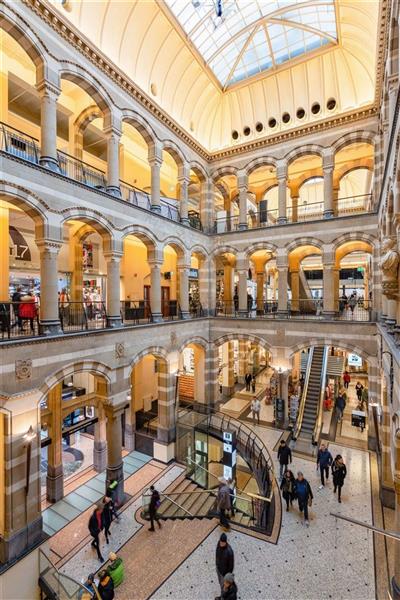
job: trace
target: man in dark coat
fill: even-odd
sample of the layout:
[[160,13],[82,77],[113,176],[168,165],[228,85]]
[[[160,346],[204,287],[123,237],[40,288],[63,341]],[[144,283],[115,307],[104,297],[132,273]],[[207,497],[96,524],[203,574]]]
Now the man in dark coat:
[[158,491],[157,491],[154,486],[150,486],[151,496],[149,507],[149,513],[151,526],[148,531],[154,531],[154,521],[156,521],[159,528],[161,528],[161,525],[157,511],[161,503],[160,495]]
[[281,440],[280,443],[277,454],[277,457],[279,461],[280,467],[280,479],[282,480],[284,474],[287,469],[288,464],[292,462],[292,455],[290,447],[287,444],[285,440]]
[[99,537],[100,533],[104,527],[104,524],[102,510],[102,506],[97,506],[90,517],[88,526],[90,534],[93,538],[91,545],[96,549],[98,558],[102,562],[104,562],[100,549],[99,544]]
[[223,591],[222,590],[221,600],[237,600],[237,594],[238,592],[236,584],[234,580],[234,577],[232,573],[227,573],[224,578]]
[[222,533],[218,542],[216,550],[216,568],[218,579],[220,586],[222,595],[223,590],[224,578],[227,573],[232,573],[234,569],[234,554],[232,549],[227,540],[227,535],[224,533]]

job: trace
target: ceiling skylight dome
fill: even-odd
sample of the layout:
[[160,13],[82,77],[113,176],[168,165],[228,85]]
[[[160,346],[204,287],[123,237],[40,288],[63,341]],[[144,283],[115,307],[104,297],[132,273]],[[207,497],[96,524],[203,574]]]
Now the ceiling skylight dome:
[[288,61],[329,44],[335,44],[338,40],[336,21],[335,0],[172,0],[164,0],[190,40],[221,84],[224,89],[237,82],[274,68]]

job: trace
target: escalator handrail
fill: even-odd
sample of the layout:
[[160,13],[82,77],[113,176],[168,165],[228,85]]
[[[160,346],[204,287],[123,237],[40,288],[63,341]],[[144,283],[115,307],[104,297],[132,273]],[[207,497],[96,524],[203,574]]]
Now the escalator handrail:
[[310,348],[305,379],[299,410],[295,426],[293,433],[293,438],[297,439],[301,430],[304,413],[305,405],[307,397],[309,381],[313,359],[314,351],[314,346],[310,347]]
[[321,371],[320,386],[320,395],[318,405],[317,417],[316,420],[312,436],[312,444],[318,444],[319,438],[321,433],[323,412],[323,407],[325,387],[328,359],[329,347],[325,345],[324,350],[323,359]]

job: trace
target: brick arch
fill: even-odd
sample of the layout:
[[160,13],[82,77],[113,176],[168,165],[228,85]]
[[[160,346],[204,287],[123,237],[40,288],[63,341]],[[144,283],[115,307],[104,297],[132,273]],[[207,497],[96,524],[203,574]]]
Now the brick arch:
[[185,256],[189,252],[185,245],[183,244],[182,240],[174,236],[169,236],[163,240],[162,243],[162,250],[164,250],[168,244],[170,246],[174,249],[178,256],[178,258]]
[[200,181],[200,182],[204,182],[207,178],[207,174],[205,170],[201,164],[197,161],[193,160],[189,162],[189,168],[196,174]]
[[249,341],[253,343],[256,343],[263,347],[266,351],[271,352],[272,346],[264,339],[258,336],[252,334],[244,333],[228,333],[230,334],[225,334],[217,338],[213,342],[217,348],[227,342],[236,340],[243,341]]
[[47,377],[41,387],[39,388],[40,394],[39,404],[52,388],[67,377],[80,372],[89,372],[95,375],[101,376],[107,381],[107,389],[113,383],[115,382],[115,372],[109,367],[103,363],[88,360],[85,361],[70,363],[55,373]]
[[265,156],[263,157],[255,158],[248,163],[244,168],[248,177],[252,173],[257,169],[261,167],[268,166],[272,166],[276,168],[277,159],[271,156]]
[[332,148],[335,154],[345,147],[352,144],[359,143],[368,143],[374,146],[375,144],[375,133],[370,131],[360,130],[344,134],[344,135],[339,138],[332,144]]
[[193,336],[184,341],[179,348],[178,351],[180,353],[188,346],[192,344],[196,345],[200,347],[206,352],[209,344],[208,341],[200,336]]
[[218,180],[226,175],[233,175],[238,176],[238,170],[236,167],[230,166],[223,166],[225,167],[221,167],[215,171],[211,174],[211,177],[214,183],[217,183]]
[[150,346],[140,351],[134,356],[130,362],[130,370],[132,371],[135,366],[146,356],[151,355],[158,359],[164,360],[167,365],[169,364],[168,355],[167,351],[161,346]]
[[324,149],[322,146],[315,144],[306,144],[306,145],[294,148],[285,156],[288,166],[293,162],[299,158],[309,155],[315,155],[319,156],[322,160]]
[[174,160],[178,167],[182,167],[186,162],[185,158],[182,152],[176,143],[171,140],[162,140],[162,149],[170,154]]
[[159,242],[151,231],[147,228],[143,226],[139,225],[129,225],[122,230],[122,239],[124,240],[128,235],[132,235],[136,237],[146,245],[148,249],[154,249],[158,246]]
[[332,241],[333,249],[334,253],[342,245],[347,242],[358,241],[362,241],[370,244],[373,250],[379,241],[371,235],[362,231],[355,231],[351,232],[345,233],[336,238]]
[[199,245],[194,245],[196,246],[192,247],[189,249],[190,255],[197,254],[201,256],[203,260],[206,260],[208,256],[209,253],[208,252],[203,246]]
[[239,250],[229,245],[224,245],[214,249],[211,255],[214,259],[215,258],[222,254],[227,253],[233,254],[236,256],[239,252]]
[[65,79],[72,82],[89,94],[99,108],[104,113],[111,110],[113,103],[108,93],[99,81],[94,77],[85,69],[78,64],[67,61],[61,61],[60,66],[59,75],[60,79]]
[[122,122],[126,122],[136,129],[142,136],[147,144],[149,148],[154,146],[156,142],[156,135],[153,129],[146,119],[135,111],[130,109],[123,109],[122,114]]
[[250,259],[252,254],[253,254],[257,251],[261,250],[265,250],[272,253],[277,251],[277,247],[273,244],[268,242],[256,242],[246,249],[246,259]]
[[4,197],[8,202],[23,210],[35,223],[35,225],[42,228],[44,237],[48,224],[48,212],[50,211],[50,207],[38,196],[25,188],[2,180],[0,183],[0,195]]

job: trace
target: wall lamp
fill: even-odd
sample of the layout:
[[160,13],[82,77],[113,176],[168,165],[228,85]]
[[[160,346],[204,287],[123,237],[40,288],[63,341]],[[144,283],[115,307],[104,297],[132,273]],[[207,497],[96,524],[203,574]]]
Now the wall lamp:
[[29,492],[30,478],[31,456],[31,451],[32,443],[36,436],[36,434],[31,424],[29,428],[28,432],[24,434],[23,438],[25,442],[25,446],[27,451],[26,462],[26,479],[25,492],[27,497]]

